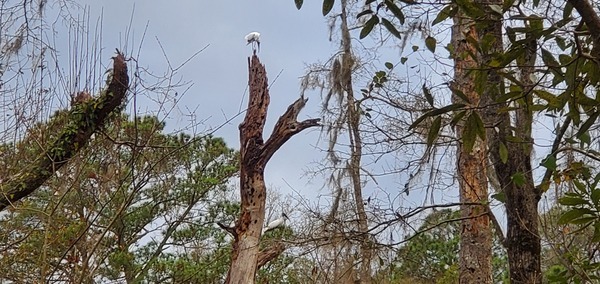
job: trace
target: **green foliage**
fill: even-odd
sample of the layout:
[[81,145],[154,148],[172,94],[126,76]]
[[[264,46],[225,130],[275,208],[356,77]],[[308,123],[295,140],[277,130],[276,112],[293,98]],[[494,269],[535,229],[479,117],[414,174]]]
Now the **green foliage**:
[[547,231],[543,235],[544,241],[551,245],[544,247],[543,256],[544,276],[548,283],[594,283],[600,281],[600,263],[598,263],[595,253],[598,247],[598,240],[593,239],[596,229],[593,227],[582,227],[577,224],[561,224],[563,216],[569,211],[568,207],[557,205],[547,212],[543,214],[542,218],[546,224],[556,229]]
[[433,53],[435,53],[436,45],[437,45],[437,41],[434,37],[430,36],[428,36],[425,40],[425,44],[428,50],[432,52]]
[[485,141],[485,129],[481,118],[477,112],[471,112],[467,119],[463,129],[462,135],[463,141],[463,146],[467,151],[471,151],[475,144],[477,137],[484,141]]
[[[393,35],[399,39],[401,39],[401,35],[397,28],[388,20],[384,18],[382,18],[381,21],[385,28]],[[362,36],[362,31],[361,34]]]
[[454,16],[457,12],[458,10],[455,5],[449,4],[451,5],[447,5],[442,9],[441,9],[434,20],[431,25],[433,26],[444,21],[449,18]]
[[376,15],[372,15],[370,19],[366,22],[361,30],[359,38],[362,39],[369,35],[370,31],[371,32],[375,25],[379,23],[380,21],[378,16]]
[[[157,283],[164,277],[171,277],[179,282],[216,283],[222,282],[229,258],[229,238],[223,230],[212,224],[232,219],[240,208],[229,200],[230,193],[227,183],[237,172],[238,154],[227,146],[222,139],[209,136],[194,137],[184,134],[175,135],[163,134],[165,124],[154,116],[139,117],[134,121],[122,116],[105,129],[105,136],[97,136],[88,148],[61,170],[58,177],[50,181],[16,211],[3,215],[0,221],[0,242],[8,247],[0,252],[0,281],[15,279],[29,283],[38,282],[42,271],[55,279],[110,281],[148,282]],[[213,278],[214,282],[203,281]]]
[[[460,222],[444,222],[448,220],[460,218],[460,212],[447,209],[435,211],[428,215],[418,229],[416,234],[408,237],[409,241],[401,247],[393,262],[391,263],[388,271],[381,271],[378,279],[385,279],[391,283],[446,283],[458,283],[458,260],[460,237]],[[493,253],[494,283],[503,283],[503,279],[507,276],[507,264],[506,255],[502,249],[495,249]]]

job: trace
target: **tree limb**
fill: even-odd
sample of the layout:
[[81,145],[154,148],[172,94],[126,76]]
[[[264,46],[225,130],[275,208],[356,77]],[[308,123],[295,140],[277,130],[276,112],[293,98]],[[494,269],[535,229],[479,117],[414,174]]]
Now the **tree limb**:
[[271,135],[264,145],[261,157],[261,161],[265,164],[282,145],[294,135],[305,129],[310,127],[319,126],[320,119],[310,119],[299,122],[296,120],[299,113],[305,105],[308,100],[309,99],[302,96],[290,105],[286,111],[278,120]]
[[[571,118],[567,116],[562,126],[556,135],[552,147],[550,151],[550,155],[552,155],[556,159],[558,154],[560,145],[566,132],[571,125]],[[546,191],[550,184],[550,179],[555,169],[547,168],[541,181],[538,185],[536,191],[540,193],[540,194]]]
[[594,43],[594,47],[591,51],[594,53],[590,54],[598,59],[600,56],[600,17],[594,9],[591,4],[588,0],[567,0],[577,11],[581,15],[582,19],[585,23]]
[[57,139],[49,144],[46,150],[31,164],[25,167],[19,172],[13,175],[0,185],[0,211],[31,194],[64,165],[84,147],[93,133],[102,128],[108,119],[109,115],[121,106],[125,100],[129,81],[128,73],[124,55],[119,50],[113,60],[113,76],[107,88],[97,99],[93,99],[77,104],[64,116],[59,112],[49,123],[61,119],[66,119],[66,124],[61,128]]
[[285,247],[283,243],[279,241],[277,242],[271,246],[260,251],[260,253],[258,257],[257,265],[257,269],[259,269],[264,265],[281,254],[285,249]]

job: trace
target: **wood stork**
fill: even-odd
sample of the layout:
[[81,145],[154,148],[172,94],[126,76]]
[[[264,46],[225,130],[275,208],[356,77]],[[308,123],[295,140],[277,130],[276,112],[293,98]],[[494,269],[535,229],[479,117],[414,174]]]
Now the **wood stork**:
[[[256,52],[256,50],[260,51],[260,33],[256,32],[251,32],[245,36],[245,40],[247,41],[247,45],[252,44],[252,47],[255,52]],[[257,48],[253,47],[255,46],[255,43]]]
[[281,214],[283,215],[279,218],[271,222],[264,228],[263,229],[261,234],[263,234],[268,231],[276,228],[283,225],[284,224],[286,219],[290,220],[289,219],[288,216],[284,213]]

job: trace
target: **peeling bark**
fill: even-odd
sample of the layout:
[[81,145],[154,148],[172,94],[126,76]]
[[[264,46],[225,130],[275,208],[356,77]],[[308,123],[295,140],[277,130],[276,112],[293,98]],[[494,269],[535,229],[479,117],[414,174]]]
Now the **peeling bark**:
[[260,62],[259,58],[254,54],[248,63],[249,67],[249,85],[250,95],[248,107],[244,121],[239,125],[241,146],[240,153],[240,187],[241,203],[240,216],[233,231],[234,239],[231,265],[227,276],[226,283],[244,284],[253,283],[258,267],[263,265],[283,252],[285,248],[282,244],[276,243],[274,247],[267,248],[259,253],[259,242],[265,215],[266,187],[264,181],[264,170],[267,163],[274,153],[288,140],[294,135],[307,128],[319,125],[319,119],[309,119],[301,122],[297,122],[297,116],[308,100],[301,97],[288,107],[286,111],[278,120],[271,135],[267,141],[263,142],[263,131],[270,99],[265,67]]
[[55,120],[65,120],[66,124],[59,130],[60,134],[56,140],[47,146],[45,152],[39,154],[35,162],[24,167],[22,171],[9,177],[0,186],[0,211],[31,194],[64,165],[85,146],[93,133],[102,128],[108,120],[109,115],[119,108],[125,100],[129,82],[127,67],[124,55],[117,50],[117,54],[113,59],[113,76],[105,91],[97,98],[79,102],[67,113],[58,113],[48,124],[52,124]]
[[[488,203],[488,183],[486,171],[487,167],[487,147],[479,137],[478,137],[472,150],[464,148],[460,142],[457,151],[457,163],[461,208],[461,223],[459,283],[492,283],[492,238],[489,215],[485,214],[486,206],[481,206]],[[475,91],[473,70],[477,69],[477,62],[473,56],[478,51],[466,38],[478,38],[474,22],[460,12],[454,17],[454,23],[452,31],[452,44],[454,48],[454,81],[451,86],[452,91],[461,91],[470,101],[469,107],[473,107],[473,111],[481,115],[481,111],[476,108],[480,103],[480,95]],[[456,133],[462,138],[463,127],[459,124],[456,128]],[[458,103],[464,102],[453,95],[453,102]],[[466,205],[479,203],[482,205]]]

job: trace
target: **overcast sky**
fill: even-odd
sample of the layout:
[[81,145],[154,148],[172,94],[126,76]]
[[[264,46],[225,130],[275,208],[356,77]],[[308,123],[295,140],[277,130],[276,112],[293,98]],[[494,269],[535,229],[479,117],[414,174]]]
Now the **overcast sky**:
[[[327,23],[322,15],[319,1],[306,1],[302,10],[297,10],[293,1],[270,0],[252,1],[115,1],[78,1],[83,5],[88,6],[91,23],[95,22],[103,13],[102,36],[103,55],[108,58],[116,47],[136,53],[143,37],[138,63],[156,72],[162,73],[167,65],[160,46],[161,44],[172,65],[178,66],[200,50],[206,48],[180,70],[179,75],[186,81],[190,81],[194,84],[184,95],[167,118],[168,129],[180,129],[190,124],[188,114],[193,111],[197,121],[204,121],[199,130],[208,130],[220,125],[246,107],[247,101],[247,57],[251,55],[251,47],[247,46],[243,36],[254,30],[261,33],[260,59],[266,66],[270,83],[271,102],[265,136],[269,135],[275,121],[299,95],[299,77],[304,74],[306,64],[327,60],[337,47],[336,43],[329,42]],[[323,155],[315,146],[319,141],[320,130],[316,128],[307,130],[295,136],[279,150],[268,165],[265,173],[267,184],[278,187],[284,192],[289,192],[288,182],[294,189],[311,196],[318,194],[323,182],[316,181],[309,185],[304,173],[311,163],[322,159]],[[224,137],[231,147],[239,148],[238,124],[244,119],[241,115],[217,131],[216,136]],[[299,120],[319,116],[320,94],[308,93],[309,101],[305,110],[300,115]],[[138,114],[157,109],[155,105],[147,104],[141,96],[138,100]],[[131,32],[126,46],[126,32],[129,27]],[[328,195],[327,190],[319,192]]]

